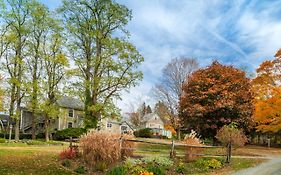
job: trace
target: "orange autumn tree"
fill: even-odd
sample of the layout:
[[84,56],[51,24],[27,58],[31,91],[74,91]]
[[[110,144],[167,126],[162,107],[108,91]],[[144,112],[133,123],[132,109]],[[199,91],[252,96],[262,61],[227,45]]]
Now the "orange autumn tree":
[[281,107],[280,109],[281,103],[281,48],[275,55],[275,59],[270,61],[265,61],[261,64],[257,70],[257,77],[252,81],[253,87],[255,91],[255,105],[254,120],[256,123],[256,130],[263,132],[271,132],[275,133],[281,130]]
[[208,138],[214,138],[218,130],[223,126],[231,123],[232,122],[237,122],[239,127],[247,130],[252,123],[253,103],[252,104],[253,96],[250,81],[246,76],[244,72],[231,66],[222,65],[215,61],[212,65],[204,69],[201,69],[193,73],[186,81],[183,86],[183,94],[180,100],[180,104],[181,118],[187,128],[193,129],[203,137]]

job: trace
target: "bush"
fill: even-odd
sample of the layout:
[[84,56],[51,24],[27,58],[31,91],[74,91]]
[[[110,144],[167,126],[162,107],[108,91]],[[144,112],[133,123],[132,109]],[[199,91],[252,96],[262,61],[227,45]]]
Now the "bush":
[[63,166],[66,167],[70,167],[71,165],[71,161],[69,159],[65,159],[62,163]]
[[120,135],[121,134],[115,134],[107,132],[101,131],[93,131],[86,134],[84,134],[80,139],[80,146],[82,153],[82,158],[89,167],[94,167],[94,165],[98,162],[103,162],[107,164],[109,164],[121,159],[120,142],[119,143]]
[[84,166],[79,166],[79,167],[75,169],[75,172],[79,174],[83,174],[86,173],[86,170]]
[[[20,139],[32,139],[32,134],[26,134],[20,133],[19,138]],[[45,138],[45,135],[43,133],[40,133],[36,135],[36,136],[37,139],[42,138],[40,139]],[[0,133],[0,138],[4,138],[4,134],[5,136],[5,138],[8,139],[9,138],[9,134],[7,133],[8,134]],[[15,134],[13,134],[15,133],[11,134],[11,138],[14,139],[15,138]]]
[[131,170],[129,174],[132,175],[140,175],[146,172],[144,168],[142,166],[138,165],[136,166],[134,166]]
[[[201,146],[203,145],[199,138],[200,137],[198,137],[196,132],[192,130],[190,134],[185,136],[184,140],[182,142],[185,144],[193,146]],[[202,153],[202,148],[190,147],[186,147],[185,150],[185,157],[187,161],[189,161],[196,160],[198,157],[197,153],[198,154]]]
[[2,138],[0,138],[0,143],[6,143],[6,139]]
[[56,140],[60,140],[60,141],[68,139],[71,137],[74,138],[79,138],[82,134],[86,133],[86,129],[82,128],[66,128],[66,129],[58,131],[54,134],[54,139]]
[[139,130],[134,132],[134,135],[137,137],[148,138],[152,138],[153,135],[152,130],[153,129],[147,128],[143,128],[145,129],[141,129]]
[[145,169],[148,171],[153,173],[153,175],[165,175],[166,173],[165,174],[165,170],[162,166],[158,166],[150,165]]
[[107,166],[105,162],[97,162],[94,166],[93,171],[99,171],[104,172],[106,170]]
[[222,167],[222,163],[218,160],[213,158],[212,159],[204,158],[199,158],[201,159],[197,159],[195,163],[196,167],[201,168],[201,169],[206,171],[211,168],[212,169],[217,169]]
[[236,128],[235,124],[231,123],[230,125],[226,125],[221,128],[217,133],[216,137],[219,141],[225,145],[231,142],[232,145],[237,147],[244,146],[246,142],[247,144],[248,139],[247,138],[243,132],[243,131]]
[[59,156],[61,160],[69,159],[73,159],[77,157],[78,156],[78,152],[74,149],[72,149],[68,148],[68,149],[62,151]]
[[115,167],[105,175],[126,175],[128,170],[126,170],[128,169],[123,166],[117,166],[119,167]]
[[142,162],[146,164],[153,164],[155,165],[156,163],[156,166],[161,166],[169,168],[169,167],[173,166],[173,162],[170,158],[162,157],[144,157],[146,158],[142,158],[141,161]]
[[180,162],[178,166],[177,166],[175,170],[176,170],[177,173],[184,174],[186,170],[184,163]]
[[221,162],[215,159],[212,159],[208,161],[208,167],[214,169],[222,168],[220,167],[222,166]]

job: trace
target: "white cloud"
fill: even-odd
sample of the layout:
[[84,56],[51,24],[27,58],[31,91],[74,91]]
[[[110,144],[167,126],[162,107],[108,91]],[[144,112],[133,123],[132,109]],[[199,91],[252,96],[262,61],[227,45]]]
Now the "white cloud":
[[231,64],[238,66],[244,65],[249,66],[251,70],[255,69],[262,61],[268,58],[272,58],[276,50],[281,47],[281,22],[280,17],[275,19],[273,13],[281,12],[281,0],[273,3],[267,2],[239,0],[240,1],[225,1],[221,0],[207,1],[190,1],[180,0],[176,1],[164,0],[141,0],[119,1],[133,10],[133,19],[129,24],[128,28],[132,35],[131,40],[136,46],[145,58],[145,61],[141,67],[144,73],[144,78],[139,87],[132,88],[130,93],[124,93],[122,103],[117,103],[125,112],[128,107],[126,104],[131,103],[138,104],[141,100],[151,104],[155,101],[151,95],[150,90],[161,75],[161,70],[172,58],[180,56],[185,56],[198,58],[201,65],[206,67],[213,59],[218,59],[224,63]]

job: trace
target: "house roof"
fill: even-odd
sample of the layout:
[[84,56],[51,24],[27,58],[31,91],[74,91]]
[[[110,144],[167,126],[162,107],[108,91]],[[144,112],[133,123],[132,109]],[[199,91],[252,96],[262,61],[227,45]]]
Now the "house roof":
[[57,102],[60,107],[75,109],[80,110],[84,110],[84,103],[80,100],[75,98],[64,96],[60,98],[60,100],[59,98]]
[[160,117],[155,113],[148,113],[150,114],[146,114],[143,118],[143,122],[147,123],[147,122],[155,120],[162,122],[164,125],[164,123]]
[[13,122],[12,120],[8,114],[0,113],[0,119],[3,123],[5,127],[8,123],[9,121],[10,123],[11,124],[15,124],[14,120]]

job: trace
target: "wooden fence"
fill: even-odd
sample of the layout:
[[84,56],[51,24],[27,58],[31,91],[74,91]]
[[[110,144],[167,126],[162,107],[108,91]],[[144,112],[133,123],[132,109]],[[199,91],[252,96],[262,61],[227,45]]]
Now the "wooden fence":
[[[189,153],[190,155],[199,156],[219,156],[224,157],[226,158],[226,162],[229,163],[230,162],[232,146],[229,143],[226,147],[220,146],[209,146],[203,145],[201,146],[191,145],[180,143],[176,143],[173,139],[170,143],[168,142],[158,142],[143,140],[129,139],[125,139],[121,137],[120,139],[116,139],[116,141],[120,142],[120,150],[131,150],[136,151],[139,149],[135,148],[128,148],[122,147],[123,144],[121,143],[126,142],[141,143],[145,144],[154,145],[164,145],[170,147],[169,155],[166,156],[170,156],[172,158],[176,157],[176,148],[181,147],[187,147],[197,149],[210,149],[217,148],[226,149],[225,152],[225,154],[195,154]],[[77,139],[70,138],[70,139],[65,140],[71,143],[70,144],[69,147],[71,148],[75,147],[77,149],[79,140]],[[162,150],[144,150],[142,151],[153,152],[159,152]]]

